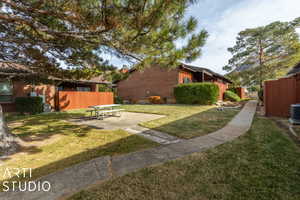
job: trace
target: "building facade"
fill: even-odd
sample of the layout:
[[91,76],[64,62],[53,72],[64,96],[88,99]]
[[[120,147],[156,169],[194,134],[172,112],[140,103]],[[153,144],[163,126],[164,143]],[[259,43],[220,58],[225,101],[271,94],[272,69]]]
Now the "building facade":
[[212,82],[218,85],[220,90],[219,99],[222,100],[224,92],[227,90],[229,85],[231,81],[225,78],[225,77],[205,68],[196,67],[182,64],[176,68],[170,69],[162,68],[158,66],[155,66],[147,68],[142,71],[139,71],[134,69],[129,72],[130,74],[127,79],[119,81],[117,84],[117,90],[118,96],[125,100],[129,101],[133,103],[146,102],[150,96],[159,96],[164,99],[166,103],[175,103],[175,99],[173,94],[173,90],[176,85],[184,83],[207,82]]

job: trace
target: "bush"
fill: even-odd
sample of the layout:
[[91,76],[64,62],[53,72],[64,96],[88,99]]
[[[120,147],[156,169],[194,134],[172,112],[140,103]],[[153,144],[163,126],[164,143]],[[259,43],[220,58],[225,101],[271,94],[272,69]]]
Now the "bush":
[[230,91],[238,95],[237,87],[230,87],[230,88],[226,90],[229,91]]
[[108,87],[110,86],[104,85],[100,85],[99,83],[98,87],[98,91],[101,92],[112,92],[112,88]]
[[35,114],[42,113],[43,111],[43,99],[40,97],[17,97],[15,100],[16,106],[16,110],[22,114],[26,113]]
[[260,86],[258,85],[252,85],[254,86],[250,86],[248,89],[249,92],[258,92],[260,90]]
[[230,101],[237,102],[241,100],[239,96],[235,93],[229,90],[227,90],[224,94],[224,99]]
[[162,98],[159,96],[150,96],[148,99],[150,103],[155,104],[162,104],[163,102]]
[[123,104],[123,99],[121,97],[117,96],[115,96],[114,99],[114,103],[119,104]]
[[177,103],[184,104],[191,104],[210,105],[215,103],[218,101],[219,93],[219,88],[216,84],[210,83],[189,83],[187,84],[181,84],[175,87],[174,90],[174,95]]
[[264,101],[264,90],[262,89],[261,88],[258,92],[258,96],[260,100],[260,101]]

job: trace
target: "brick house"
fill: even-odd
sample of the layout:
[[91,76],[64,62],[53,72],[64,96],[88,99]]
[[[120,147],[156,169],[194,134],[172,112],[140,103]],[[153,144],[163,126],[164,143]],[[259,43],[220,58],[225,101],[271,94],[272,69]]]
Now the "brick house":
[[123,100],[127,100],[133,102],[145,102],[149,96],[159,96],[164,99],[165,99],[167,103],[175,103],[173,92],[173,88],[177,85],[182,83],[203,82],[212,82],[218,85],[220,89],[219,99],[222,100],[224,92],[228,89],[229,84],[232,82],[223,76],[210,70],[206,68],[203,68],[182,64],[176,68],[172,69],[167,69],[156,66],[151,67],[147,68],[143,71],[139,71],[135,69],[131,69],[129,72],[130,74],[127,79],[119,81],[117,84],[117,93]]
[[26,67],[21,65],[9,63],[0,63],[0,103],[2,107],[4,112],[8,112],[15,111],[15,105],[14,101],[16,97],[24,97],[32,95],[42,95],[44,98],[44,102],[50,106],[52,110],[57,110],[57,95],[58,91],[81,91],[94,92],[98,91],[98,84],[111,84],[105,81],[102,77],[95,77],[89,80],[70,80],[55,78],[53,77],[49,79],[51,83],[47,84],[42,84],[34,85],[26,83],[22,77],[27,76],[33,73]]

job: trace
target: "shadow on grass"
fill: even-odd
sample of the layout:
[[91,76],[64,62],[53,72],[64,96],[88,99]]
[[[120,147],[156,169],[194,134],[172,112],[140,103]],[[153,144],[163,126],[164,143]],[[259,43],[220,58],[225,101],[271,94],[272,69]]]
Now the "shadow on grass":
[[[38,178],[49,174],[66,168],[76,164],[96,158],[102,156],[123,154],[136,151],[138,150],[153,147],[158,145],[151,141],[142,138],[136,135],[130,135],[126,137],[104,145],[89,149],[79,153],[50,163],[32,170],[32,176],[30,180],[34,180]],[[1,181],[29,181],[29,178],[24,178],[15,176],[8,179]],[[2,182],[0,188],[2,191]],[[4,173],[0,171],[2,174]]]
[[10,157],[1,158],[1,160],[8,160],[12,156],[17,153],[23,152],[28,154],[32,154],[42,152],[38,145],[33,144],[33,143],[46,141],[57,135],[74,135],[78,137],[83,137],[93,129],[93,127],[72,124],[64,120],[72,118],[81,118],[86,117],[81,113],[76,113],[60,112],[58,113],[52,113],[33,115],[7,115],[6,120],[11,132],[16,136],[17,151],[9,156]]
[[[42,141],[48,139],[54,134],[69,135],[71,134],[80,137],[85,137],[86,134],[95,128],[90,126],[75,125],[62,121],[71,118],[84,118],[85,120],[83,113],[52,113],[45,115],[28,116],[25,118],[19,117],[18,122],[21,120],[23,124],[21,127],[17,127],[13,129],[20,137],[28,141]],[[136,135],[130,135],[123,138],[119,139],[107,144],[88,149],[81,152],[44,165],[33,170],[33,175],[32,179],[34,179],[76,164],[82,162],[87,161],[100,156],[122,154],[131,152],[150,147],[157,146],[154,142],[141,138]],[[210,133],[223,127],[241,110],[235,109],[225,109],[225,111],[218,111],[214,108],[184,117],[176,119],[173,121],[153,128],[153,129],[164,132],[184,138],[190,138]],[[41,149],[32,147],[28,147],[25,151],[32,153],[39,153]],[[8,181],[17,180],[24,180],[17,177],[13,177]],[[162,119],[152,120],[151,123],[154,123]],[[178,107],[178,105],[166,105],[172,107]],[[8,121],[13,122],[18,117],[14,118]],[[36,129],[39,125],[38,131],[33,128],[35,127]],[[32,138],[26,138],[30,136],[35,136]],[[156,114],[163,114],[158,112]],[[70,149],[66,149],[67,152]]]
[[212,108],[207,110],[181,118],[175,120],[164,124],[160,125],[162,119],[153,120],[149,122],[142,123],[139,125],[152,129],[170,134],[176,136],[180,138],[188,139],[208,134],[213,132],[224,127],[228,123],[232,120],[235,115],[238,114],[241,109],[240,108],[236,109],[231,109],[227,108],[222,111],[217,110],[217,108]]
[[184,199],[226,199],[230,200],[277,199],[292,200],[299,199],[300,191],[300,176],[299,172],[300,160],[300,153],[296,147],[271,120],[260,118],[256,118],[249,132],[236,140],[201,153],[199,153],[161,165],[148,168],[127,175],[123,177],[114,179],[98,185],[90,189],[85,190],[68,199],[76,200],[119,199],[137,199],[150,200],[154,199],[158,200],[169,199],[179,200]]

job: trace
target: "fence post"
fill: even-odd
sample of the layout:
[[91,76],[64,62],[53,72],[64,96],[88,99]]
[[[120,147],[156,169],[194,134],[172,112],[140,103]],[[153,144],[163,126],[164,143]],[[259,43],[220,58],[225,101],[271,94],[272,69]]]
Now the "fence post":
[[300,103],[300,74],[297,74],[295,80],[296,78],[296,103]]
[[266,81],[264,82],[263,95],[263,100],[262,98],[264,108],[265,116],[268,116],[269,112],[268,107],[269,105],[267,95],[268,97],[268,91],[269,93],[268,88],[268,81]]

